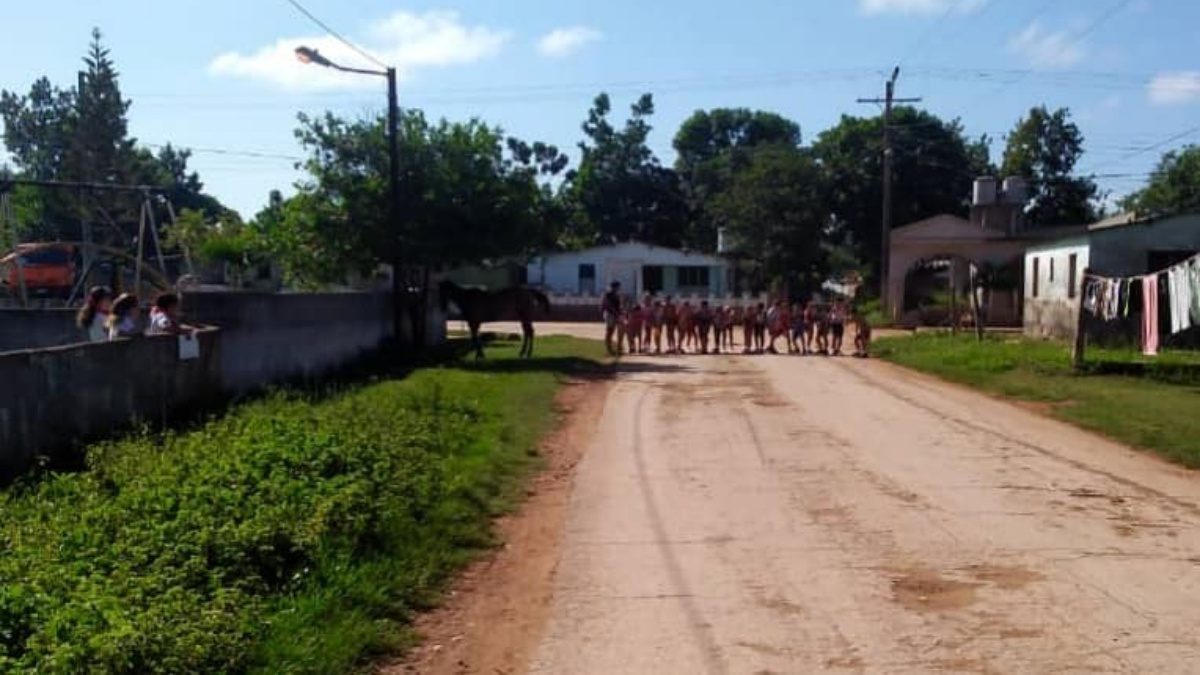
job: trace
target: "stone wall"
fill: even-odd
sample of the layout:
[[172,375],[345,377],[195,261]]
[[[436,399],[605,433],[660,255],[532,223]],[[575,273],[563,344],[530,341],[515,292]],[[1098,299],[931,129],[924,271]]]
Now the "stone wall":
[[198,334],[200,358],[181,361],[178,337],[143,338],[99,344],[83,344],[0,354],[0,444],[0,478],[8,480],[26,470],[37,455],[59,456],[82,442],[106,436],[141,421],[157,423],[179,409],[218,397],[221,392],[221,347],[219,330],[209,330]]

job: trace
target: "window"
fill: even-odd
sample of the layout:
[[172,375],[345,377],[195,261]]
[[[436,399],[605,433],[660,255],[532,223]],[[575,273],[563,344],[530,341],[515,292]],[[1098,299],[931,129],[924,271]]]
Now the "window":
[[72,261],[72,257],[70,251],[62,248],[53,247],[55,248],[43,248],[24,253],[20,256],[22,265],[37,266],[62,266],[69,265]]
[[702,287],[706,289],[709,285],[709,268],[701,266],[682,266],[678,268],[678,283],[679,287],[694,288]]
[[643,286],[645,292],[655,294],[660,293],[663,289],[663,270],[662,266],[645,266],[643,269]]
[[1036,257],[1033,258],[1031,288],[1031,297],[1036,298],[1039,296],[1040,275],[1040,259]]
[[596,293],[596,266],[593,264],[580,264],[578,269],[579,283],[579,293],[586,295],[590,295]]
[[1078,270],[1077,268],[1078,258],[1077,254],[1071,254],[1069,257],[1068,284],[1068,298],[1072,299],[1076,298],[1078,291]]

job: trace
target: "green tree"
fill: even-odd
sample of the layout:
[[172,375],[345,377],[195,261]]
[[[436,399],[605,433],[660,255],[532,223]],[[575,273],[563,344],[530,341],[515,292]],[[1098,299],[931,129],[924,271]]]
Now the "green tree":
[[401,118],[400,147],[401,198],[398,223],[390,222],[387,184],[388,155],[385,118],[349,121],[330,114],[319,117],[301,116],[297,137],[310,155],[304,166],[309,175],[293,198],[271,206],[257,218],[256,228],[266,232],[290,282],[310,286],[343,281],[349,273],[369,274],[396,255],[409,266],[434,266],[524,254],[553,240],[553,191],[543,180],[565,168],[565,160],[555,147],[506,139],[500,130],[478,121],[430,123],[419,110],[407,110]]
[[716,249],[718,229],[722,226],[713,213],[712,204],[731,184],[736,173],[746,168],[753,149],[764,146],[799,147],[801,140],[800,126],[794,122],[774,113],[744,109],[717,109],[709,111],[697,111],[681,125],[673,144],[677,153],[676,170],[680,176],[693,214],[693,220],[684,238],[689,247],[710,252]]
[[1078,127],[1071,121],[1069,111],[1063,107],[1051,112],[1044,106],[1032,108],[1027,116],[1019,120],[1008,139],[1002,165],[1002,175],[1007,176],[1020,176],[1026,179],[1030,187],[1031,205],[1028,214],[1032,226],[1047,226],[1090,223],[1097,218],[1096,200],[1098,196],[1098,189],[1094,181],[1074,174],[1075,167],[1083,153],[1084,138]]
[[1121,201],[1122,208],[1144,214],[1156,214],[1175,213],[1200,209],[1200,146],[1192,145],[1180,150],[1167,152],[1161,159],[1147,186]]
[[[0,117],[4,124],[4,141],[21,178],[130,185],[134,184],[168,188],[167,195],[177,207],[203,210],[212,220],[221,217],[227,209],[205,193],[198,176],[186,168],[190,153],[168,146],[156,154],[138,146],[129,135],[127,115],[131,104],[120,92],[119,74],[98,30],[94,30],[77,86],[59,90],[45,77],[36,80],[26,95],[0,91]],[[139,224],[142,195],[99,191],[34,189],[24,194],[29,237],[41,238],[81,239],[81,220],[94,221],[93,238],[100,243],[131,247]],[[168,222],[165,209],[157,208],[157,223]]]
[[631,108],[631,116],[620,130],[610,123],[611,101],[607,94],[601,94],[595,100],[583,128],[587,140],[579,144],[581,155],[579,170],[568,173],[563,195],[571,210],[570,235],[582,244],[634,240],[671,247],[680,247],[690,216],[676,171],[662,166],[646,143],[652,129],[649,120],[655,111],[652,96],[645,93]]
[[[972,182],[976,176],[994,173],[989,161],[987,136],[968,141],[959,120],[945,121],[924,110],[903,106],[893,110],[893,226],[898,227],[943,213],[962,215],[968,214]],[[835,219],[831,244],[849,248],[863,264],[877,272],[880,258],[882,209],[882,117],[843,117],[838,124],[820,134],[812,148],[824,172],[825,197]]]
[[766,145],[746,152],[744,166],[731,177],[729,184],[713,201],[710,207],[714,216],[723,222],[740,253],[758,262],[761,275],[754,285],[762,289],[779,283],[791,294],[814,291],[827,274],[827,249],[823,244],[830,218],[821,168],[811,152],[782,145]]

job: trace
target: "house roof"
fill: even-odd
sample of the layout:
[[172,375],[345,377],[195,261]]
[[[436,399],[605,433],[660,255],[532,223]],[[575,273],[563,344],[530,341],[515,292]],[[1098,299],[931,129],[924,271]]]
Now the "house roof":
[[1142,222],[1147,222],[1152,219],[1144,216],[1140,217],[1134,212],[1123,212],[1108,217],[1087,226],[1087,230],[1092,231],[1121,227]]
[[546,259],[564,256],[576,256],[592,254],[599,252],[610,252],[614,257],[623,253],[631,256],[636,255],[652,254],[665,255],[684,261],[688,264],[728,265],[729,261],[723,257],[694,251],[665,247],[637,241],[628,241],[610,244],[598,245],[579,250],[567,251],[555,251],[543,253],[539,257]]
[[988,229],[972,224],[969,220],[950,214],[941,214],[896,228],[892,231],[892,239],[894,243],[954,240],[959,241],[989,241],[1007,238],[1005,233]]

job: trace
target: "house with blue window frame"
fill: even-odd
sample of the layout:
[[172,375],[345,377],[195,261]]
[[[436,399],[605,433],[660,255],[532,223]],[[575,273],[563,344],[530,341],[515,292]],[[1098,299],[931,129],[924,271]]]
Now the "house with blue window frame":
[[641,294],[723,296],[731,292],[733,269],[731,263],[722,257],[656,246],[638,242],[626,242],[574,251],[550,253],[533,258],[527,265],[527,284],[558,295],[599,295],[614,281],[621,283],[623,293],[636,296]]

